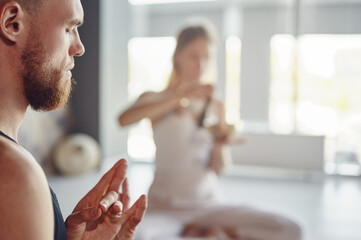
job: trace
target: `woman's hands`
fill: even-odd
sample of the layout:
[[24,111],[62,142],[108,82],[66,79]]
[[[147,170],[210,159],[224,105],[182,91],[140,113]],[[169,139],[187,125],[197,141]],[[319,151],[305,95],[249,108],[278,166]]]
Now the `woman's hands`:
[[206,99],[209,98],[213,98],[214,89],[213,85],[209,84],[191,83],[185,82],[181,82],[176,88],[176,94],[181,98],[202,98]]
[[[128,183],[126,179],[127,162],[123,159],[115,164],[102,178],[94,188],[78,203],[73,212],[67,219],[65,223],[66,225],[67,235],[69,240],[77,239],[106,240],[128,240],[133,239],[136,228],[139,223],[142,219],[145,213],[147,204],[147,200],[144,194],[129,208],[130,201]],[[122,187],[122,193],[119,192],[120,187]]]

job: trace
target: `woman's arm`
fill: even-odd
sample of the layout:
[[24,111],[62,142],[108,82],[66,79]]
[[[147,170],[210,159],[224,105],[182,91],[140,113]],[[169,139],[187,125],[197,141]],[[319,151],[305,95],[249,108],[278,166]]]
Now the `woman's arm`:
[[175,90],[167,90],[162,92],[157,93],[153,92],[147,92],[141,95],[137,101],[120,115],[118,119],[120,126],[126,126],[132,124],[139,121],[144,118],[150,118],[152,122],[154,122],[162,118],[166,114],[171,111],[179,107],[180,102],[183,96],[181,94],[177,94]]
[[153,124],[159,120],[163,117],[168,113],[176,109],[182,105],[182,99],[189,98],[201,98],[210,97],[213,93],[213,86],[210,85],[194,84],[185,83],[175,88],[156,93],[157,92],[147,92],[141,95],[137,101],[132,106],[127,109],[119,116],[118,120],[121,126],[126,126],[134,123],[139,121],[144,118],[150,118]]
[[232,163],[232,159],[231,155],[230,148],[229,146],[223,143],[221,143],[215,142],[213,148],[211,152],[210,161],[209,167],[218,175],[222,174],[226,166],[230,165]]
[[[218,176],[222,173],[226,166],[232,163],[232,159],[229,145],[228,144],[229,138],[220,140],[215,139],[214,142],[213,148],[210,154],[210,161],[209,166]],[[224,106],[222,102],[215,100],[213,101],[216,113],[218,117],[219,125],[221,126],[225,124],[226,124]]]

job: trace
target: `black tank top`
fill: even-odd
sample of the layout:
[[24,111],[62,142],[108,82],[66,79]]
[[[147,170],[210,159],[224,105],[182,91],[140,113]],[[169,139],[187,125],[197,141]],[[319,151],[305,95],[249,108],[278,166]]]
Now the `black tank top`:
[[[55,194],[51,188],[49,187],[51,193],[53,206],[54,216],[54,240],[67,240],[66,230],[65,225],[61,211],[59,205],[57,198]],[[0,130],[0,136],[2,136],[16,143],[18,143],[16,141],[2,132]]]

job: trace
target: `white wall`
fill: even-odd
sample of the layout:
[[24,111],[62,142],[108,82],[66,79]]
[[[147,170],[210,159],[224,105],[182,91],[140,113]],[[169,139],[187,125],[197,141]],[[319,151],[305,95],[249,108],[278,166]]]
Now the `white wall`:
[[100,74],[100,130],[100,142],[103,152],[103,157],[107,157],[126,152],[126,146],[127,132],[121,129],[117,122],[117,116],[121,110],[127,103],[127,81],[128,83],[127,46],[130,30],[129,26],[128,5],[127,1],[111,0],[101,1],[101,16],[100,61],[101,65]]
[[307,171],[323,171],[324,167],[323,165],[324,153],[324,137],[320,136],[316,137],[315,136],[289,135],[261,134],[246,134],[243,136],[247,142],[242,145],[236,145],[232,146],[232,154],[234,163],[238,164],[256,166],[264,166],[277,168],[300,169]]

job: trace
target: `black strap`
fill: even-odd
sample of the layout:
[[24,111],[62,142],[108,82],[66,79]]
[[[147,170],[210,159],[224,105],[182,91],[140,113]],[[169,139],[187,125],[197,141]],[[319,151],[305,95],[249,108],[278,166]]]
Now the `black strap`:
[[65,225],[61,211],[56,195],[50,187],[50,190],[52,198],[54,215],[54,240],[67,240],[66,229]]
[[204,106],[198,121],[198,127],[204,127],[204,119],[205,119],[208,107],[211,101],[211,98],[207,98]]
[[16,143],[18,143],[16,141],[7,135],[5,134],[1,131],[0,130],[0,135]]

